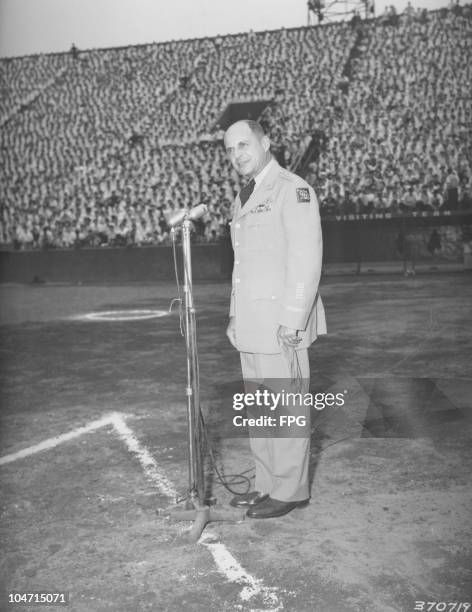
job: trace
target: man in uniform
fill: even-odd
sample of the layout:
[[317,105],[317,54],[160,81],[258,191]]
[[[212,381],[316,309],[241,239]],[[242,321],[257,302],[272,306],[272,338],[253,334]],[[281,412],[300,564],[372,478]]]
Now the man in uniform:
[[[225,133],[224,142],[228,156],[233,166],[247,183],[236,197],[231,228],[231,235],[234,252],[234,264],[229,324],[227,330],[228,339],[240,353],[244,381],[293,380],[292,356],[295,360],[300,378],[308,392],[309,374],[308,348],[318,335],[327,333],[324,310],[318,290],[322,261],[322,237],[318,204],[314,191],[304,180],[281,167],[270,154],[270,141],[256,121],[244,120],[232,124]],[[308,477],[310,442],[309,434],[302,437],[250,436],[250,443],[256,467],[255,491],[235,497],[231,502],[233,506],[248,507],[247,515],[252,518],[265,518],[281,516],[308,502],[310,495]]]

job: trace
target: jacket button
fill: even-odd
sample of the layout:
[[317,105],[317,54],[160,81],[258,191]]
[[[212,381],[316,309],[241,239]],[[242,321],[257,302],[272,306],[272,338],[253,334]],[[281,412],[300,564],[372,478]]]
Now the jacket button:
[[236,223],[235,226],[236,229],[239,229],[240,227],[240,223]]
[[234,264],[235,262],[235,265],[239,265],[240,261],[239,263],[239,260],[235,260]]
[[239,242],[235,242],[235,246],[239,246]]
[[236,278],[235,281],[236,283],[240,283],[240,279],[238,278]]

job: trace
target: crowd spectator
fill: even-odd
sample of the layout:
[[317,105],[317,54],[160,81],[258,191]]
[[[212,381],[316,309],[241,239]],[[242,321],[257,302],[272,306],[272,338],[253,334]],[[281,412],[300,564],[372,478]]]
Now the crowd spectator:
[[359,36],[356,57],[350,61],[350,81],[348,91],[341,91],[337,102],[344,110],[333,115],[328,134],[328,145],[311,171],[312,182],[322,201],[322,213],[331,211],[333,196],[349,191],[360,211],[371,206],[396,212],[422,210],[457,209],[468,205],[471,179],[470,155],[471,147],[471,52],[472,22],[469,15],[447,12],[444,16],[438,12],[428,13],[426,22],[410,5],[396,24],[385,24],[382,19],[363,23]]
[[343,213],[430,211],[471,205],[470,130],[470,13],[466,6],[440,13],[415,12],[410,4],[403,14],[365,21],[353,27],[347,22],[312,27],[191,40],[116,49],[80,51],[73,45],[69,53],[0,60],[1,181],[0,186],[1,244],[22,248],[57,248],[164,244],[169,242],[168,218],[180,209],[204,202],[210,208],[194,238],[213,242],[226,233],[231,203],[241,181],[229,166],[221,141],[220,117],[230,101],[272,100],[261,115],[280,162],[293,170],[317,135],[316,159],[309,166],[307,179],[317,189],[323,215]]

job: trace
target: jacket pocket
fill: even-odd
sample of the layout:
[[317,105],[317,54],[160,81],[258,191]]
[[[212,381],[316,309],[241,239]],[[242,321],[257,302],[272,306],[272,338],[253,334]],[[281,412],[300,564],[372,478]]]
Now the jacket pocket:
[[268,223],[262,223],[259,221],[256,222],[248,223],[246,231],[246,246],[249,251],[263,251],[268,249],[270,245],[270,239],[271,225]]

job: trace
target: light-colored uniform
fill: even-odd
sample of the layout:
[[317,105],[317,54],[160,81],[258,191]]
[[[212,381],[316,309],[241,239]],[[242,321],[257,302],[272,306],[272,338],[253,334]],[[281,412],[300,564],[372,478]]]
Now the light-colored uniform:
[[[230,316],[235,316],[236,347],[240,352],[244,380],[291,379],[291,373],[288,363],[277,341],[277,330],[280,325],[299,330],[300,343],[297,351],[299,367],[306,386],[309,382],[309,369],[307,347],[321,334],[327,333],[324,309],[318,290],[322,261],[322,237],[318,203],[313,189],[301,178],[282,168],[274,159],[255,177],[256,187],[243,208],[238,195],[235,201],[231,232],[234,255]],[[256,466],[255,489],[281,501],[300,501],[309,497],[308,468],[310,439],[305,438],[250,438]]]

